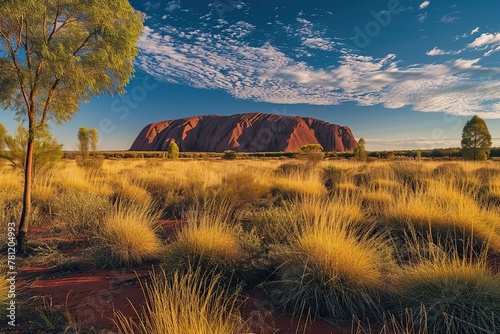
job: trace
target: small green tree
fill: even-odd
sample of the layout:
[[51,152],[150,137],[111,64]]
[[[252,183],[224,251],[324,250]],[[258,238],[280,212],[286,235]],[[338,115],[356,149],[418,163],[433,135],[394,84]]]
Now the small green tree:
[[[54,168],[63,156],[62,147],[47,131],[43,133],[39,133],[35,139],[33,161],[33,176],[50,170]],[[18,169],[24,173],[26,169],[26,150],[28,138],[28,131],[21,125],[19,125],[17,133],[15,136],[4,135],[3,142],[8,150],[0,151],[0,158],[4,159],[10,162],[13,167]]]
[[167,148],[167,151],[169,158],[176,160],[179,156],[179,148],[175,141],[173,139],[169,144]]
[[88,156],[90,141],[90,131],[85,127],[80,127],[78,131],[78,135],[79,145],[78,147],[82,158],[82,160],[86,160]]
[[355,159],[356,159],[359,161],[366,161],[367,159],[368,154],[365,148],[365,141],[363,137],[361,137],[358,142],[358,144],[355,149],[354,152]]
[[461,152],[463,159],[476,161],[477,160],[486,160],[489,155],[492,144],[491,136],[484,120],[476,115],[466,122],[462,132],[462,138],[461,143],[462,147]]
[[422,150],[418,149],[415,156],[415,160],[420,161],[422,157],[421,152],[421,151]]
[[89,132],[90,140],[90,146],[92,150],[94,158],[96,158],[97,149],[98,139],[98,131],[96,128],[92,128]]
[[237,155],[236,151],[232,150],[226,150],[223,155],[222,158],[226,160],[232,160],[236,159]]

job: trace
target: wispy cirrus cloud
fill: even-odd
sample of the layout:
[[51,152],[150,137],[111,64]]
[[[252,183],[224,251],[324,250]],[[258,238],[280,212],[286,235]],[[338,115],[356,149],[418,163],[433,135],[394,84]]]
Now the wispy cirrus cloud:
[[461,12],[458,11],[456,11],[445,15],[441,17],[440,22],[443,23],[448,24],[455,23],[461,19],[459,18],[461,17],[455,16]]
[[251,34],[254,27],[244,22],[239,22],[228,27],[220,35],[196,30],[180,34],[176,27],[166,26],[157,31],[146,26],[139,42],[141,53],[137,61],[140,67],[158,79],[208,89],[221,89],[238,98],[281,104],[302,103],[316,105],[336,105],[351,101],[364,106],[381,104],[388,108],[411,106],[414,110],[429,112],[445,112],[458,115],[470,115],[479,113],[486,118],[500,118],[500,103],[491,103],[500,99],[500,69],[478,66],[479,59],[460,59],[439,64],[416,65],[401,67],[395,54],[390,54],[381,59],[344,52],[337,67],[325,69],[315,68],[305,62],[297,61],[267,42],[259,46],[252,46],[237,37]]
[[181,5],[180,0],[173,0],[175,1],[170,1],[167,5],[165,9],[167,12],[171,12],[177,9],[180,9],[181,7]]

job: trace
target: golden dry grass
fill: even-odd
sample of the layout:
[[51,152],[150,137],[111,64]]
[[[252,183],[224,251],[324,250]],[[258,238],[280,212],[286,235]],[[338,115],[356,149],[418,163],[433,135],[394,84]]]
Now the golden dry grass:
[[163,250],[163,245],[155,231],[155,225],[158,219],[158,215],[152,213],[149,206],[143,207],[139,207],[129,206],[123,203],[118,203],[114,211],[106,216],[93,248],[96,260],[105,266],[110,266],[114,267],[139,264],[148,261],[159,258]]
[[171,278],[163,272],[159,274],[152,272],[152,282],[142,286],[147,302],[143,309],[137,309],[132,305],[140,321],[135,322],[120,312],[116,312],[114,323],[119,333],[128,334],[149,334],[172,333],[195,334],[206,334],[251,333],[245,321],[238,312],[238,298],[235,294],[229,295],[225,292],[217,289],[219,276],[209,273],[203,273],[198,270],[190,270],[184,274],[175,273]]
[[[57,172],[34,180],[34,215],[50,223],[60,235],[86,235],[101,265],[128,266],[160,258],[169,278],[177,275],[178,284],[194,265],[204,272],[218,272],[217,286],[238,275],[251,247],[253,253],[272,262],[276,273],[280,305],[298,315],[307,306],[333,321],[351,321],[351,317],[380,319],[384,294],[389,291],[388,283],[400,288],[396,300],[403,301],[406,285],[413,279],[425,280],[442,288],[439,282],[456,280],[478,286],[476,278],[489,286],[493,285],[474,261],[483,261],[476,256],[464,264],[463,260],[472,252],[487,248],[489,253],[500,253],[500,167],[498,163],[381,161],[365,164],[347,160],[323,161],[313,165],[278,171],[284,160],[160,160],[105,160],[100,173],[91,173],[76,166],[74,162],[64,162]],[[0,181],[0,219],[18,219],[23,177],[16,172],[1,166]],[[405,333],[422,332],[428,323],[421,327],[419,315],[429,316],[428,310],[414,306],[410,313],[401,308],[390,317],[392,323],[383,323],[384,328],[399,328]],[[155,223],[160,216],[181,218],[187,223],[163,244],[155,233]],[[433,246],[445,255],[458,244],[462,248],[454,261],[421,260],[413,256],[423,249],[428,253]],[[422,247],[405,239],[410,234],[427,237],[429,230],[432,237]],[[143,313],[142,322],[154,321]],[[483,308],[481,299],[472,311]],[[480,318],[468,318],[472,322],[480,322]],[[136,330],[143,324],[129,325]],[[151,307],[145,312],[158,312]],[[154,289],[161,289],[160,280]],[[390,233],[395,240],[386,239]]]

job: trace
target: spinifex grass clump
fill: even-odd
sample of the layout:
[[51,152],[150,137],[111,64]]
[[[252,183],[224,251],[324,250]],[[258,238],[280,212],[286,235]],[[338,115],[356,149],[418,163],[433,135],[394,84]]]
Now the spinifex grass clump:
[[272,179],[270,181],[272,185],[272,193],[277,196],[285,200],[289,200],[299,196],[320,196],[324,195],[328,192],[323,184],[324,183],[318,169],[308,168],[304,170],[299,169],[282,175],[277,175]]
[[101,223],[106,215],[114,208],[107,197],[90,190],[74,188],[69,188],[60,192],[54,204],[54,215],[59,228],[68,235],[73,236],[78,236],[82,235],[89,239],[99,234],[101,230]]
[[447,240],[452,237],[463,244],[473,239],[475,247],[479,249],[488,244],[492,252],[500,252],[500,221],[498,209],[481,207],[468,193],[464,193],[451,184],[439,179],[439,181],[429,181],[429,189],[418,189],[414,191],[408,190],[400,196],[399,200],[385,210],[382,219],[389,223],[395,232],[406,230],[409,225],[420,231],[431,231],[436,240],[439,237]]
[[163,272],[161,274],[151,273],[152,281],[142,286],[146,301],[146,306],[139,310],[133,306],[139,320],[135,322],[120,312],[115,313],[114,323],[119,333],[134,334],[156,334],[171,333],[194,334],[211,334],[250,333],[248,326],[238,311],[238,298],[236,294],[231,294],[217,289],[220,276],[213,273],[203,273],[199,270],[189,269],[185,274],[175,273],[171,277]]
[[155,225],[159,216],[151,211],[150,206],[143,207],[127,206],[117,202],[114,211],[107,215],[104,220],[100,234],[95,241],[93,249],[98,262],[106,266],[116,267],[121,266],[133,265],[158,258],[163,249],[162,243],[155,231]]
[[435,250],[425,255],[416,264],[407,266],[397,275],[393,286],[396,292],[395,299],[399,301],[399,310],[394,313],[409,315],[409,322],[418,330],[426,329],[428,333],[498,333],[500,329],[500,275],[489,272],[486,265],[486,257],[480,254],[470,258],[463,258],[456,253],[452,254]]
[[321,317],[340,325],[349,325],[354,317],[363,321],[370,319],[379,319],[383,311],[384,275],[392,269],[393,263],[390,254],[390,250],[383,237],[369,230],[364,230],[354,224],[344,223],[330,219],[327,213],[318,212],[312,224],[293,237],[288,238],[292,242],[276,246],[273,258],[277,262],[276,281],[269,284],[270,292],[274,302],[295,315],[310,313],[313,318]]
[[229,219],[232,209],[225,203],[218,205],[212,202],[203,208],[199,207],[188,212],[185,214],[186,224],[176,234],[175,240],[167,246],[167,251],[165,257],[164,264],[167,274],[171,275],[175,272],[185,272],[192,267],[201,267],[205,271],[214,271],[222,274],[222,280],[229,284],[239,264],[243,259],[243,250],[239,239],[240,227],[230,223]]

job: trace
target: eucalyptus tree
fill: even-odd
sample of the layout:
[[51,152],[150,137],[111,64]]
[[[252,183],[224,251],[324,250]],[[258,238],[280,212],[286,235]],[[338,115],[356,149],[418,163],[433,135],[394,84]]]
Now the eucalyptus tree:
[[134,72],[133,61],[138,52],[136,44],[143,27],[143,15],[134,10],[128,0],[102,0],[98,1],[78,0],[0,0],[0,108],[14,110],[19,121],[26,121],[28,134],[24,179],[23,207],[18,227],[17,242],[17,251],[24,254],[27,250],[28,225],[31,209],[32,168],[35,138],[37,133],[45,131],[49,120],[59,124],[69,120],[77,112],[81,102],[88,102],[92,97],[104,94],[123,93],[126,85]]

